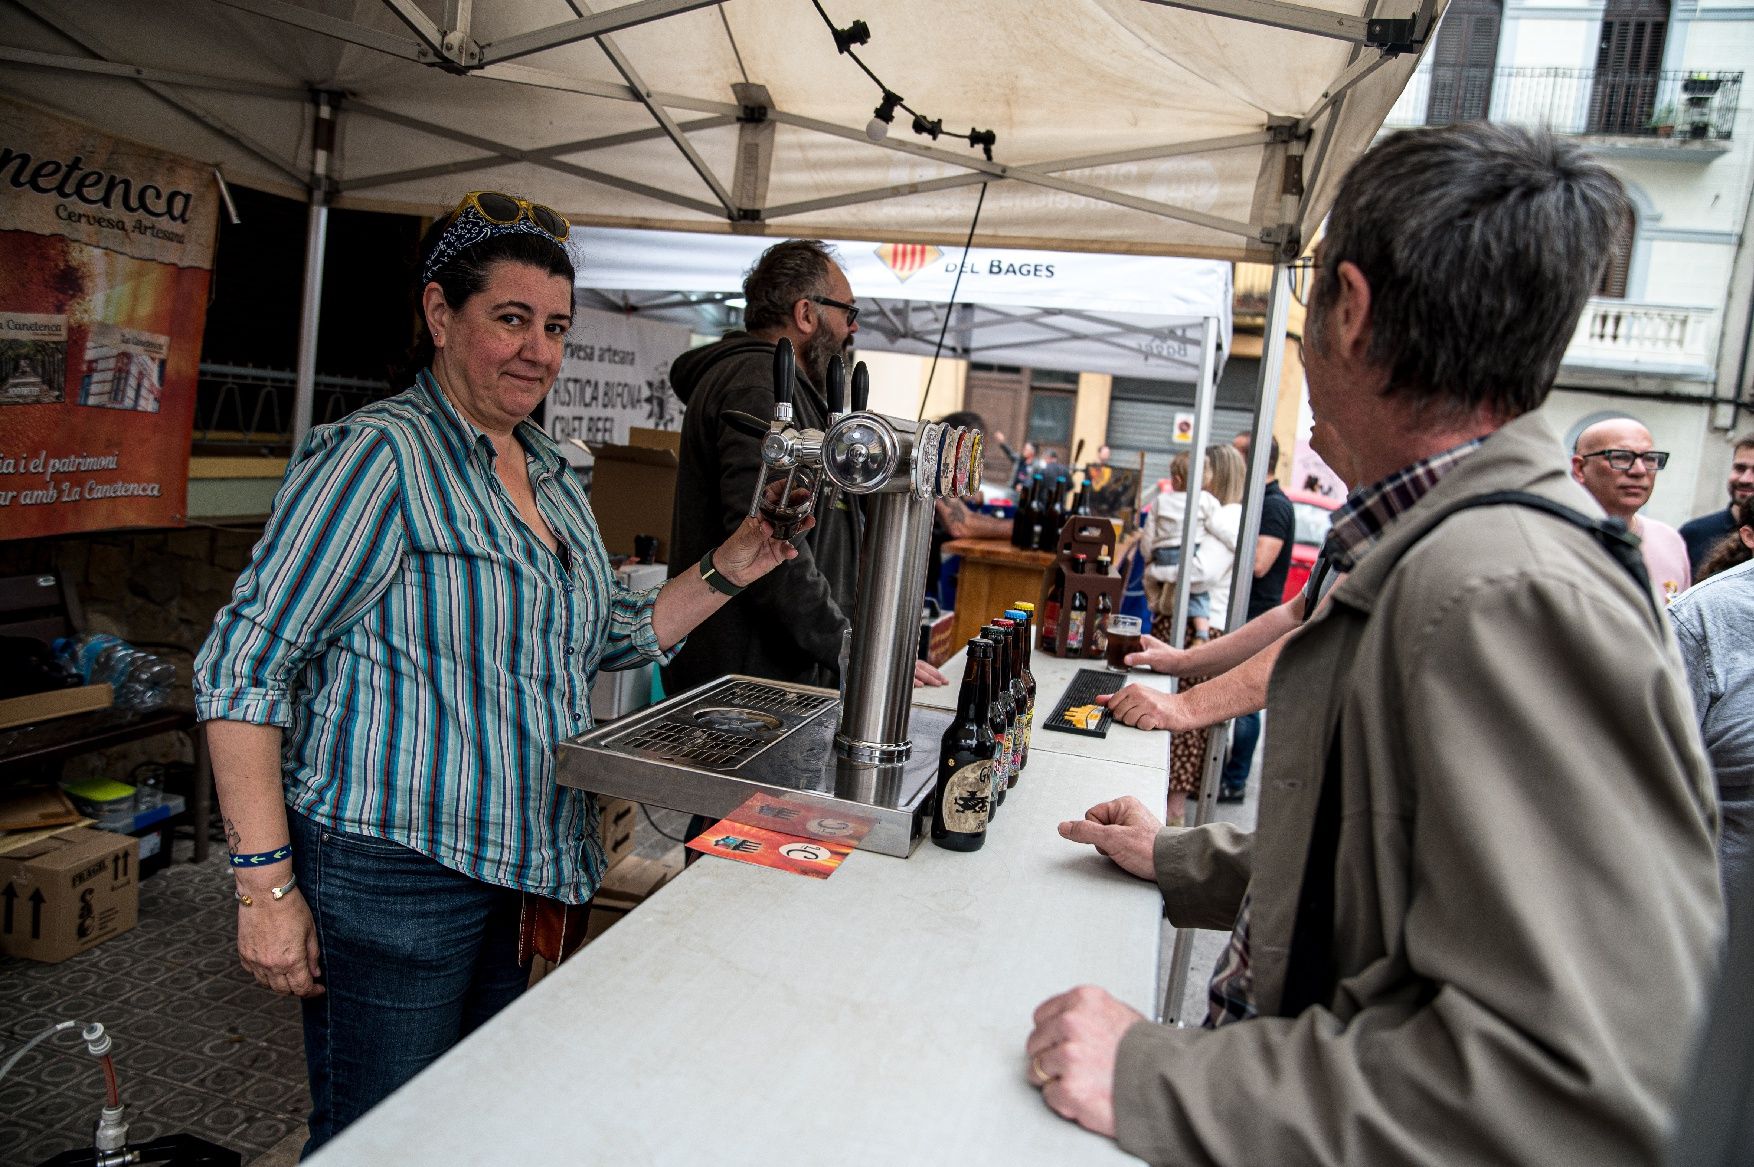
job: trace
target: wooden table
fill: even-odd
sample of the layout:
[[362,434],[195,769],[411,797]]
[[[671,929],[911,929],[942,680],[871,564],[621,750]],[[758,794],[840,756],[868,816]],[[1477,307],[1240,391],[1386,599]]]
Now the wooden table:
[[962,561],[958,576],[952,643],[959,647],[978,633],[982,626],[1021,599],[1039,603],[1044,590],[1045,573],[1055,560],[1053,552],[1022,550],[1000,539],[956,539],[943,544],[944,553],[960,556]]

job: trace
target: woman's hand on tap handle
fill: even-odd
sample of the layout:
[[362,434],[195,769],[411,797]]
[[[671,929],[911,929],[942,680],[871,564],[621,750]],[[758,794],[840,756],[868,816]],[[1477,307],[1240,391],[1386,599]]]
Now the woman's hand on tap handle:
[[[783,563],[799,555],[797,547],[787,541],[774,538],[771,524],[757,516],[748,516],[712,556],[717,570],[738,587],[746,587]],[[802,535],[815,525],[815,516],[811,515],[799,526],[797,534]]]

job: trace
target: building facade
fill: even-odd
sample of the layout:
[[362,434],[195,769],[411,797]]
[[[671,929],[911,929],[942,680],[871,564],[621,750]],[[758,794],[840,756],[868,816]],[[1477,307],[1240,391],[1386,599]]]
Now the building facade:
[[1431,48],[1386,122],[1385,130],[1479,119],[1545,127],[1580,140],[1624,181],[1634,206],[1633,217],[1571,342],[1547,410],[1561,434],[1600,412],[1623,412],[1641,419],[1673,457],[1648,508],[1657,517],[1674,523],[1723,505],[1732,435],[1754,429],[1746,402],[1749,373],[1751,263],[1746,240],[1754,166],[1754,124],[1745,108],[1744,71],[1754,66],[1754,7],[1689,0],[1452,0]]

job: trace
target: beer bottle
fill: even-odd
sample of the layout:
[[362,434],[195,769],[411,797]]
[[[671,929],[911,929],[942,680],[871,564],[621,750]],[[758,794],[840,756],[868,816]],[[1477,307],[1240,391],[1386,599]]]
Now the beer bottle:
[[1030,508],[1033,497],[1036,480],[1032,480],[1021,487],[1014,515],[1010,539],[1013,546],[1026,549],[1031,546],[1032,536],[1030,522]]
[[1088,517],[1093,514],[1092,503],[1093,485],[1090,477],[1087,472],[1082,480],[1073,514],[1082,517]]
[[[1064,655],[1070,657],[1084,656],[1085,644],[1085,618],[1089,608],[1088,595],[1075,584],[1070,601]],[[1072,570],[1074,575],[1081,575],[1086,571],[1087,558],[1080,553],[1072,558]]]
[[1025,549],[1041,549],[1044,538],[1053,538],[1044,534],[1047,521],[1047,498],[1048,488],[1043,475],[1038,473],[1032,476],[1025,523]]
[[1005,679],[1016,713],[1016,724],[1012,739],[1012,755],[1008,778],[1008,787],[1016,787],[1024,762],[1024,744],[1027,733],[1028,697],[1022,677],[1022,665],[1024,650],[1021,641],[1026,634],[1021,612],[1009,608],[1004,616],[993,621],[1006,632],[1008,669]]
[[1044,650],[1051,653],[1056,651],[1059,618],[1064,596],[1066,569],[1064,565],[1057,563],[1052,569],[1054,578],[1044,604],[1041,640]]
[[997,743],[993,771],[994,809],[1003,806],[1008,788],[1013,785],[1012,764],[1016,755],[1015,736],[1018,731],[1017,712],[1009,687],[1009,633],[994,623],[982,627],[981,636],[993,645],[992,731]]
[[1020,768],[1027,765],[1036,709],[1037,683],[1032,670],[1034,618],[1035,604],[1028,602],[1017,602],[1007,615],[1015,612],[1022,621],[1020,640],[1022,648],[1021,672],[1026,693],[1026,702],[1024,740]]
[[984,844],[991,809],[993,761],[996,747],[987,714],[992,688],[992,646],[979,636],[969,641],[965,675],[959,692],[957,714],[942,739],[936,783],[934,787],[931,836],[934,843],[949,850],[976,851]]
[[1107,591],[1099,593],[1095,607],[1095,625],[1092,635],[1092,656],[1105,657],[1107,653],[1107,624],[1114,607]]

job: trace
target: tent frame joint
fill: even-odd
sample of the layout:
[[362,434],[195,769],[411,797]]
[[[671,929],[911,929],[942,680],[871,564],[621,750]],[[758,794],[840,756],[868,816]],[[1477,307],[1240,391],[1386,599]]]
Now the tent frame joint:
[[743,104],[737,119],[738,123],[751,124],[762,124],[769,120],[770,110],[767,105],[757,104]]
[[1366,21],[1366,45],[1381,51],[1392,57],[1407,52],[1416,53],[1423,47],[1430,29],[1421,32],[1417,15],[1405,18],[1373,18]]
[[1288,263],[1297,259],[1302,249],[1302,234],[1296,223],[1286,223],[1263,228],[1259,235],[1260,241],[1274,249],[1281,262]]

